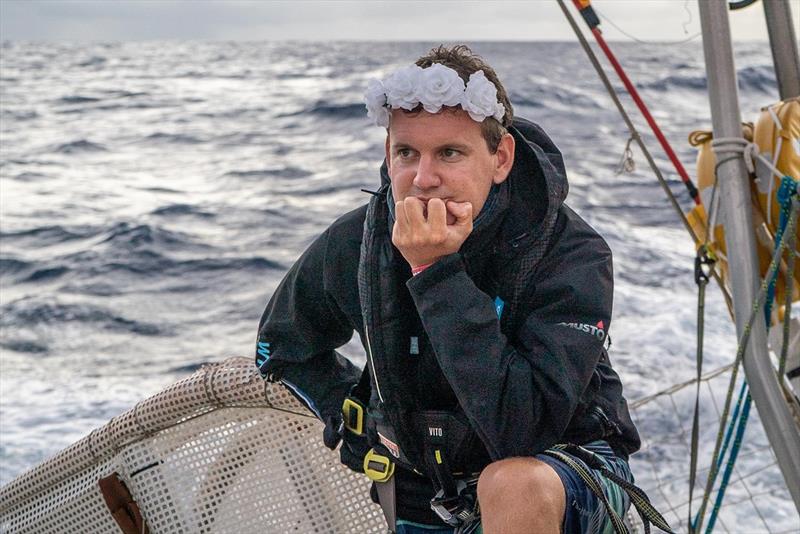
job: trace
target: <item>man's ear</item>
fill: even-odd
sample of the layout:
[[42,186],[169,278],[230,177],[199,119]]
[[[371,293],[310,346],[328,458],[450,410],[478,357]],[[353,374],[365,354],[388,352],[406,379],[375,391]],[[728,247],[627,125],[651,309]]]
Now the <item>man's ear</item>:
[[388,130],[385,142],[385,160],[387,165],[387,169],[390,179],[391,177],[391,168],[390,145],[390,138]]
[[509,133],[505,133],[501,139],[496,152],[497,164],[493,181],[495,184],[499,184],[506,180],[514,163],[515,149],[515,138]]

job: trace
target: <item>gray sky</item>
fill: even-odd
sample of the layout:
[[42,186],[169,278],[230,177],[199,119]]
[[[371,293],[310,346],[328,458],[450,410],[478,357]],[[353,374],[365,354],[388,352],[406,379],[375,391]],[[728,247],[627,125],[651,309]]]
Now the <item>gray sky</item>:
[[[116,41],[161,39],[254,40],[310,39],[315,40],[570,40],[574,38],[555,0],[409,1],[349,1],[189,0],[0,0],[0,40],[112,40]],[[673,41],[685,39],[699,32],[698,0],[595,0],[592,5],[610,21],[601,25],[608,40],[630,40],[609,22],[634,37],[648,41],[660,40]],[[732,32],[736,40],[763,40],[767,38],[761,2],[731,14]],[[790,0],[796,23],[796,33],[800,34],[800,0]]]

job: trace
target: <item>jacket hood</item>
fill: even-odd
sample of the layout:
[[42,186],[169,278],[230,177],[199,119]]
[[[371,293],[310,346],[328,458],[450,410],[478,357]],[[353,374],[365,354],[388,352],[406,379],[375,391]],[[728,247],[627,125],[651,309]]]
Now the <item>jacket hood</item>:
[[514,164],[507,180],[510,187],[510,199],[509,214],[504,223],[502,232],[504,240],[514,243],[544,238],[548,240],[559,211],[568,193],[568,185],[564,163],[561,153],[552,140],[539,125],[522,118],[515,118],[509,132],[514,136],[516,143]]

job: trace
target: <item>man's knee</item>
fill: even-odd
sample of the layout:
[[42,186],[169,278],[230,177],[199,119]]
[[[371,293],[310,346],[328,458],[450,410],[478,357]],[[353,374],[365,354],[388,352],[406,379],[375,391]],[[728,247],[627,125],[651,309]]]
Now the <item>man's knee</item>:
[[508,507],[524,506],[527,511],[559,518],[563,517],[566,501],[564,486],[555,470],[545,463],[534,458],[510,458],[494,462],[485,468],[481,474],[478,483],[478,500],[483,511],[502,510]]

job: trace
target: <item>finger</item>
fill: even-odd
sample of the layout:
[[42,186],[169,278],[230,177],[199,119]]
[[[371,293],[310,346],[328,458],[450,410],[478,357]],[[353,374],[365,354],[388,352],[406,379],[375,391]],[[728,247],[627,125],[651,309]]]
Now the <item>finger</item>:
[[405,209],[405,205],[403,201],[397,201],[395,204],[395,219],[398,224],[402,227],[408,227],[408,220]]
[[426,223],[424,212],[424,203],[420,200],[414,197],[408,197],[404,200],[405,206],[405,212],[411,227],[420,227]]
[[444,201],[438,198],[431,198],[428,203],[428,223],[431,227],[432,230],[440,230],[444,231],[446,227],[446,220],[447,210]]
[[472,204],[469,202],[461,202],[449,201],[447,204],[448,211],[456,218],[455,225],[472,225]]

